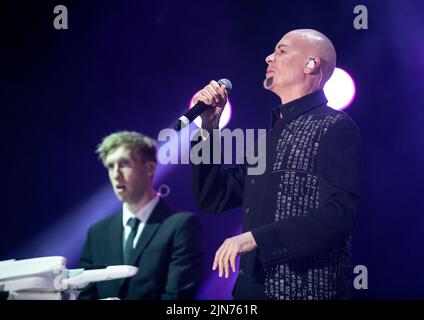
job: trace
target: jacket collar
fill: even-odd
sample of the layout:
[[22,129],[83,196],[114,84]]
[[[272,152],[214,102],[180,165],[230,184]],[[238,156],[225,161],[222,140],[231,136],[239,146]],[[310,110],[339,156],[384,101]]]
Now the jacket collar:
[[[318,90],[309,94],[289,102],[285,104],[281,104],[276,107],[272,109],[271,116],[271,128],[273,128],[278,120],[283,120],[285,123],[289,123],[303,114],[313,109],[323,105],[326,105],[328,101],[325,95],[323,90]],[[282,119],[280,117],[280,111],[282,115]]]

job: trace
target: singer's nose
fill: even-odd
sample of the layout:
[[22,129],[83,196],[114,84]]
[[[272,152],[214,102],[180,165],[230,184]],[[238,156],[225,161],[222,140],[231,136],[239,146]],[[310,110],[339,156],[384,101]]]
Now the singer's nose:
[[268,55],[265,60],[267,64],[269,64],[274,61],[274,53],[273,53],[269,55]]
[[116,181],[118,181],[121,177],[121,172],[118,166],[115,166],[112,170],[111,174],[113,179]]

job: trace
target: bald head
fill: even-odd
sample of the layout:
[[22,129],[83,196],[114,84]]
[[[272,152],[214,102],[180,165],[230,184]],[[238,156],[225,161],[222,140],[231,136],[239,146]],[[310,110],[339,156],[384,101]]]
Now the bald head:
[[290,39],[293,46],[297,47],[299,51],[310,57],[319,58],[322,71],[322,80],[320,85],[321,89],[327,81],[328,81],[332,74],[336,65],[336,52],[331,40],[327,38],[324,34],[312,29],[297,29],[299,30],[294,30],[286,34],[282,39]]
[[266,61],[268,65],[264,87],[280,96],[283,103],[300,97],[317,90],[322,89],[331,76],[336,65],[336,52],[334,47],[330,40],[324,35],[316,30],[308,29],[297,29],[289,32],[283,36],[276,46],[273,53],[266,57]]

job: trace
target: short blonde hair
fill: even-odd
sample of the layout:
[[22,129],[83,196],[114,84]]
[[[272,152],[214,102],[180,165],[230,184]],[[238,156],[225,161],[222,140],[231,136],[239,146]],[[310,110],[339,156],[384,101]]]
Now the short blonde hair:
[[103,138],[102,142],[97,146],[96,152],[104,165],[108,154],[111,150],[119,147],[124,146],[139,153],[143,161],[152,161],[156,162],[156,145],[155,140],[143,134],[133,131],[118,131],[120,132],[115,132]]

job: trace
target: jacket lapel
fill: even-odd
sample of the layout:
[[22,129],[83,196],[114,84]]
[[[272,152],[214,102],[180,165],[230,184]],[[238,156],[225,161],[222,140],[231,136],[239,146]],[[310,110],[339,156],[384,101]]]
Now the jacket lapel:
[[169,210],[164,204],[161,199],[154,209],[149,218],[146,225],[145,225],[135,249],[130,261],[131,261],[131,265],[134,265],[141,254],[145,249],[149,243],[163,221],[167,215]]
[[[123,239],[122,212],[116,215],[113,221],[110,226],[109,234],[110,236],[108,240],[110,242],[110,246],[109,259],[106,260],[110,261],[108,265],[123,265]],[[119,279],[110,282],[110,285],[114,285],[116,289],[116,296],[118,296],[119,290],[123,283],[124,283],[125,279]]]
[[110,245],[110,261],[110,265],[121,265],[123,262],[123,237],[122,216],[122,212],[116,215],[115,220],[111,223],[110,228],[110,239],[109,237]]

